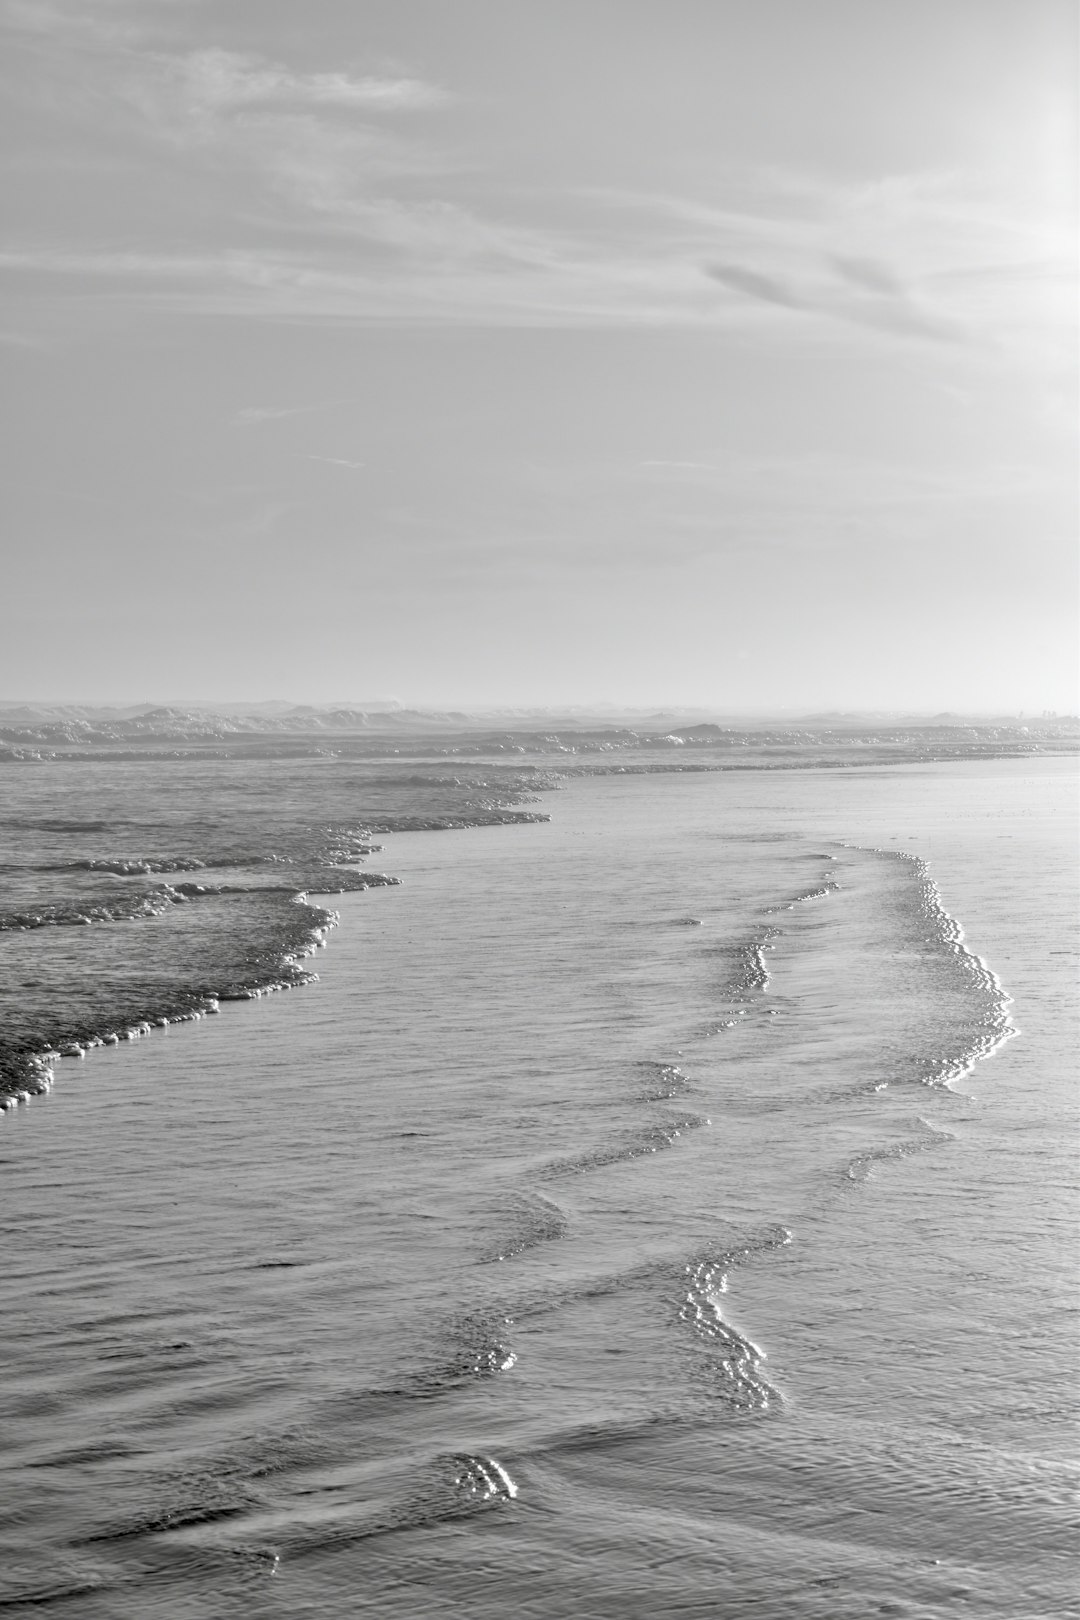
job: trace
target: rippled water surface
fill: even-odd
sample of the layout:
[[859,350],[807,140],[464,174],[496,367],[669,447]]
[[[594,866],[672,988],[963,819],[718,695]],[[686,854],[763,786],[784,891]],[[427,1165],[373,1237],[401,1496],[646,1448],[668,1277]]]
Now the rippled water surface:
[[0,1121],[5,1250],[0,1296],[6,1471],[0,1521],[2,1612],[101,1617],[487,1616],[1034,1617],[1074,1614],[1074,1320],[1069,1317],[1075,1123],[1075,764],[1005,761],[862,771],[578,780],[544,801],[550,823],[389,835],[378,862],[403,884],[344,896],[317,984],[57,1066],[55,1089]]

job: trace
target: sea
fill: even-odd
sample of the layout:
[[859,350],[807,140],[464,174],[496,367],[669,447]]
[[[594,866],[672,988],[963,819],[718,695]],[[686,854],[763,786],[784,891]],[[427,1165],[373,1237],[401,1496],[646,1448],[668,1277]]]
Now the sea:
[[7,1028],[0,1138],[0,1614],[96,1620],[395,1617],[752,1617],[756,1620],[1041,1620],[1077,1614],[1077,758],[1024,755],[802,767],[564,771],[550,758],[363,766],[342,759],[76,760],[5,768],[0,1006]]

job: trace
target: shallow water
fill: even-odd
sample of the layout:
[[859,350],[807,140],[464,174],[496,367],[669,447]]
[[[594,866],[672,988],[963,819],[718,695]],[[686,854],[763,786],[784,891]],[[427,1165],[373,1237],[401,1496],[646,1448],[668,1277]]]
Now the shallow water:
[[536,800],[548,777],[534,765],[467,764],[329,755],[309,736],[304,758],[86,756],[6,765],[0,829],[0,1108],[13,1097],[46,1089],[54,1053],[114,1042],[134,1029],[188,1020],[218,1003],[306,982],[303,960],[329,921],[329,912],[305,899],[396,881],[358,866],[381,849],[371,838],[381,830],[504,824],[532,820],[543,813],[511,807]]
[[316,985],[58,1067],[56,1090],[0,1122],[6,1256],[0,1295],[8,1469],[0,1521],[5,1609],[88,1616],[496,1615],[1047,1616],[1072,1613],[1073,1365],[1067,1242],[1074,1229],[1075,763],[1010,761],[836,773],[611,778],[573,783],[544,803],[550,824],[389,836],[378,862],[404,884],[346,897]]

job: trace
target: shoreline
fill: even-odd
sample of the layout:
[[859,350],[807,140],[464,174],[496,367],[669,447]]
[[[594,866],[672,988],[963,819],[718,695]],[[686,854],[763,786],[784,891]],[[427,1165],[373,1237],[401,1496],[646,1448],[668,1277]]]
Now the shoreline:
[[[333,909],[313,903],[312,896],[327,898],[401,883],[400,877],[343,864],[337,874],[348,881],[321,888],[309,883],[290,892],[289,903],[312,914],[297,925],[274,961],[248,978],[193,992],[186,1004],[146,1008],[141,1016],[113,1019],[105,1016],[98,1025],[59,1043],[47,1043],[9,1056],[0,1075],[0,1119],[35,1096],[48,1095],[56,1082],[56,1067],[64,1058],[84,1060],[88,1052],[137,1040],[159,1029],[220,1014],[222,1004],[250,1001],[281,991],[303,988],[319,976],[300,965],[324,947],[341,914]],[[907,758],[886,763],[855,761],[835,766],[826,762],[715,765],[611,766],[564,772],[560,786],[626,776],[670,776],[762,772],[772,776],[780,772],[813,769],[876,776],[891,772],[938,766],[944,768],[1079,758],[1078,753],[997,754],[975,759]],[[551,820],[548,814],[509,811],[508,807],[494,814],[482,812],[475,820],[460,819],[449,825],[434,817],[426,824],[392,828],[392,833],[469,831],[496,825],[527,825]],[[113,923],[118,927],[152,919],[136,917]],[[252,887],[247,893],[262,895],[269,891]],[[365,837],[383,829],[366,827]],[[369,846],[365,853],[374,853],[383,846]],[[37,928],[7,932],[37,932]],[[908,856],[924,865],[921,856]]]

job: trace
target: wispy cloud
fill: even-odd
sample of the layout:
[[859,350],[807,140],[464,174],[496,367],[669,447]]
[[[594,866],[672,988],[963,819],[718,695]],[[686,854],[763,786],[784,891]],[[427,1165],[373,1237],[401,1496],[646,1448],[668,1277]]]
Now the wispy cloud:
[[896,274],[887,267],[870,259],[850,257],[833,254],[829,261],[839,275],[863,291],[880,296],[904,299],[907,294]]
[[798,287],[744,266],[717,264],[707,266],[707,274],[726,288],[748,298],[790,310],[821,315],[894,334],[953,344],[964,340],[965,334],[960,324],[922,309],[894,271],[871,261],[846,259],[834,256],[828,261],[839,276],[831,284],[806,275]]
[[48,348],[50,344],[44,335],[16,330],[0,330],[0,344],[12,347],[38,350]]
[[0,249],[0,267],[17,272],[36,272],[61,276],[97,277],[121,280],[162,279],[185,280],[216,276],[231,263],[239,268],[245,261],[244,256],[221,254],[200,255],[146,251],[113,251],[40,244],[32,247]]
[[354,470],[363,468],[366,464],[365,462],[314,454],[308,454],[306,459],[312,461]]
[[763,302],[791,309],[800,309],[808,307],[806,300],[774,277],[739,265],[714,264],[707,267],[707,273],[722,285],[732,290]]
[[641,461],[640,465],[645,468],[656,468],[681,470],[706,471],[710,472],[714,470],[714,464],[685,460],[650,459]]
[[381,111],[420,109],[439,105],[448,100],[444,91],[417,79],[368,76],[352,77],[340,71],[300,73],[267,59],[216,48],[193,52],[168,64],[184,83],[192,105],[208,108],[231,108],[263,104],[307,105]]
[[267,406],[252,406],[243,408],[237,412],[233,420],[235,426],[255,426],[265,422],[289,418],[310,413],[316,407],[308,406],[280,407]]

